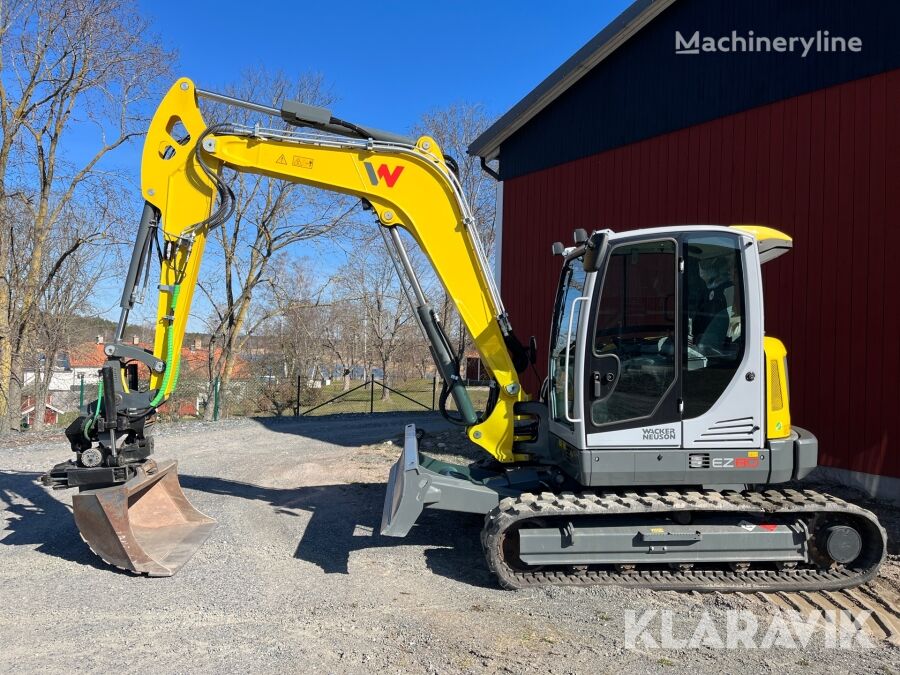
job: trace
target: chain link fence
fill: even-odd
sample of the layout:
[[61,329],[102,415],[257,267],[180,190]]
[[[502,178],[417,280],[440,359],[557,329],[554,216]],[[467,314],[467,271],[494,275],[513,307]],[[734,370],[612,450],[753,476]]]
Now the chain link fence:
[[[437,410],[443,383],[437,378],[392,379],[387,384],[375,376],[363,380],[288,378],[290,377],[268,377],[232,381],[223,386],[218,382],[180,382],[176,393],[160,411],[164,418],[204,417],[213,420],[229,417],[290,416],[313,416],[348,413],[363,414],[410,411]],[[470,395],[476,410],[483,410],[488,400],[489,387],[487,382],[477,382],[470,386]],[[456,411],[452,397],[446,406],[449,410]]]
[[[218,420],[231,417],[312,416],[348,413],[363,414],[410,411],[438,410],[442,387],[441,380],[433,377],[400,379],[391,379],[388,384],[374,376],[364,379],[280,377],[266,376],[234,380],[224,384],[217,379],[195,378],[182,376],[169,400],[158,408],[160,421],[184,421],[192,419]],[[59,416],[57,425],[64,427],[78,415],[78,411],[98,398],[98,382],[82,380],[63,396],[54,396],[53,401],[66,411]],[[490,390],[487,382],[470,383],[469,392],[476,410],[484,410]],[[448,410],[456,411],[455,405],[451,397],[447,404]],[[139,388],[146,389],[150,383],[142,381]]]

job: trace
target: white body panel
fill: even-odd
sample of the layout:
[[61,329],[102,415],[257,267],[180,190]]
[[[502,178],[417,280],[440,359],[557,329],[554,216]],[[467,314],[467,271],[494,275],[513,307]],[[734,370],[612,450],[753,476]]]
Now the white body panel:
[[682,439],[682,423],[674,422],[651,426],[637,426],[633,428],[606,432],[589,434],[587,438],[588,447],[681,447]]

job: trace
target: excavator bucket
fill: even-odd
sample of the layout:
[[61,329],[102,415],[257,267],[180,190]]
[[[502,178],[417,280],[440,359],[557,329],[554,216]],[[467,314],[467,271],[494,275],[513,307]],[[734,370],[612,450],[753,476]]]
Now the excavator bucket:
[[186,498],[178,481],[176,460],[157,465],[152,463],[140,468],[134,477],[121,485],[83,491],[73,496],[74,519],[83,539],[93,551],[109,564],[139,574],[154,576],[172,576],[189,560],[216,527],[216,521],[195,509]]

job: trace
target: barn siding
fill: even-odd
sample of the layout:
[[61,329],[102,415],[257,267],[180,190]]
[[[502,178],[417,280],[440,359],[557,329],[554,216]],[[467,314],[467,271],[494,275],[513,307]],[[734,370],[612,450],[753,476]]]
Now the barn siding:
[[[549,254],[552,241],[570,242],[574,228],[623,230],[664,225],[741,222],[770,225],[794,236],[795,251],[764,267],[767,332],[783,339],[788,346],[793,419],[820,437],[820,464],[900,478],[900,438],[895,421],[900,409],[900,324],[896,302],[900,295],[900,265],[891,254],[900,250],[900,127],[889,122],[888,113],[900,109],[900,70],[893,70],[763,106],[507,180],[504,185],[502,293],[518,335],[539,337],[541,368],[545,369],[549,322],[560,262]],[[526,381],[531,391],[537,391],[538,382]]]
[[[900,41],[893,35],[900,20],[900,3],[880,0],[831,1],[825,0],[680,0],[666,9],[501,144],[500,172],[504,180],[735,113],[900,67]],[[752,31],[757,37],[814,36],[817,31],[829,31],[831,36],[857,37],[863,42],[860,53],[809,52],[807,56],[774,52],[736,53],[706,53],[694,56],[675,54],[675,31],[688,38],[695,30],[706,36],[729,35],[733,29],[741,37]]]

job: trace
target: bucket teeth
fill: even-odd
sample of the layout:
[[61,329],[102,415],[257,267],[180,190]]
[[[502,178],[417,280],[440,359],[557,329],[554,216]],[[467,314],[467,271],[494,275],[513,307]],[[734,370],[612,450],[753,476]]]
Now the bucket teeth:
[[82,537],[89,547],[107,563],[131,572],[153,576],[172,576],[190,559],[215,528],[216,522],[193,507],[184,494],[177,477],[177,462],[171,461],[160,464],[150,461],[144,464],[133,478],[120,485],[83,491],[73,496],[74,519]]

